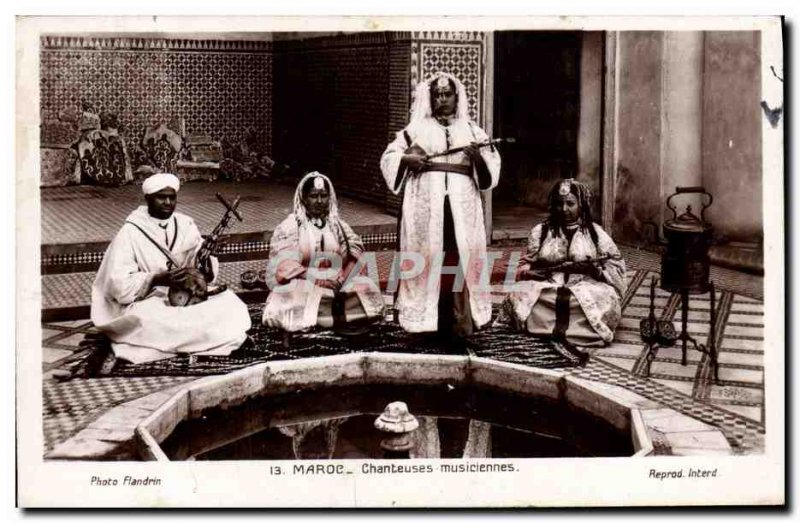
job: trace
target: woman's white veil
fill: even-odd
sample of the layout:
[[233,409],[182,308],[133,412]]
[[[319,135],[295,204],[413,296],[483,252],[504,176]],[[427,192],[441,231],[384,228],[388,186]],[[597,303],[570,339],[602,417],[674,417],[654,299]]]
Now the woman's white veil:
[[426,80],[418,83],[415,90],[411,111],[411,124],[432,116],[432,109],[430,97],[430,87],[432,83],[442,77],[444,77],[452,81],[456,87],[458,97],[455,118],[469,120],[467,95],[464,84],[457,78],[451,74],[443,72],[438,72]]

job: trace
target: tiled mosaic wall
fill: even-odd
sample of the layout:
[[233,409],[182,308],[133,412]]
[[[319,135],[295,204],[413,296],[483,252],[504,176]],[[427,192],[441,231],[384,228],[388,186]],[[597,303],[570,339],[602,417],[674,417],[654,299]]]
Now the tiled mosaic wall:
[[389,195],[379,169],[379,159],[392,135],[407,123],[415,83],[438,70],[454,73],[465,83],[470,100],[470,116],[482,124],[484,35],[479,33],[384,33],[352,34],[271,42],[240,42],[110,38],[104,39],[43,37],[41,57],[41,106],[44,117],[89,102],[97,112],[116,112],[128,144],[140,139],[146,127],[183,117],[187,132],[208,135],[215,139],[240,140],[248,129],[253,129],[274,158],[299,170],[318,170],[332,176],[341,192],[394,209],[398,200]]
[[383,34],[364,41],[348,37],[286,42],[276,48],[275,73],[276,80],[275,103],[275,148],[277,159],[303,170],[316,170],[331,176],[339,192],[383,204],[385,185],[379,172],[379,160],[387,144],[389,72],[388,51]]
[[455,42],[420,42],[419,47],[419,57],[416,61],[420,80],[426,79],[436,72],[446,72],[454,75],[464,83],[469,100],[469,115],[478,125],[482,123],[482,83],[483,73],[482,62],[483,45],[481,41],[465,43]]
[[206,41],[198,42],[169,40],[62,38],[44,37],[41,43],[41,107],[43,116],[56,115],[61,111],[88,103],[99,113],[108,112],[117,114],[122,132],[129,143],[140,140],[146,127],[183,117],[186,132],[207,135],[215,139],[240,140],[248,129],[253,129],[267,151],[271,151],[272,105],[272,55],[270,42],[247,43]]

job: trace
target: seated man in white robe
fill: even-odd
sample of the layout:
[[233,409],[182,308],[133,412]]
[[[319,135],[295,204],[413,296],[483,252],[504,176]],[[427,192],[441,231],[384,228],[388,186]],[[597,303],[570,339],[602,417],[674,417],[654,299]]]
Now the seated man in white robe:
[[207,300],[185,306],[171,306],[168,296],[170,286],[188,278],[207,281],[211,285],[218,273],[218,261],[212,255],[209,265],[198,270],[196,258],[204,240],[192,218],[174,211],[180,182],[173,174],[161,173],[147,178],[142,186],[147,204],[133,211],[107,249],[92,288],[91,318],[98,330],[111,339],[113,351],[101,365],[108,372],[116,358],[137,364],[173,357],[177,354],[228,355],[246,341],[251,322],[246,305],[229,289],[209,296]]
[[507,298],[506,307],[516,328],[534,335],[586,347],[608,345],[613,339],[615,330],[621,319],[621,300],[626,290],[625,264],[617,247],[611,238],[591,217],[591,195],[586,185],[571,178],[556,183],[548,195],[549,217],[531,230],[526,256],[521,260],[517,273],[517,281]]
[[[348,224],[339,218],[336,196],[331,180],[319,173],[313,172],[306,175],[299,183],[295,192],[293,212],[276,227],[270,240],[270,258],[267,270],[267,280],[272,288],[265,305],[262,321],[264,325],[280,328],[289,333],[305,330],[315,327],[332,328],[343,334],[359,334],[367,325],[383,317],[384,301],[377,283],[365,277],[358,284],[350,275],[364,253],[364,247],[361,239]],[[340,262],[338,268],[332,265],[333,258]],[[326,278],[324,272],[336,273]]]

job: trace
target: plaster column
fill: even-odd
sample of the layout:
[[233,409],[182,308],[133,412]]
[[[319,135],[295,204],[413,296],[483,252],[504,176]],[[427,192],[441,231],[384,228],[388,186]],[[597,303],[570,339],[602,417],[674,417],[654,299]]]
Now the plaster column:
[[603,60],[604,34],[600,32],[584,32],[582,36],[580,67],[580,110],[578,136],[578,165],[579,179],[589,184],[595,194],[598,194],[600,179],[602,116],[603,94]]
[[[614,231],[620,238],[636,243],[643,243],[653,239],[654,228],[660,232],[665,217],[670,219],[673,215],[666,206],[666,199],[677,187],[703,185],[703,94],[704,36],[702,32],[641,32],[620,32],[617,68],[618,82],[616,101],[614,168]],[[697,210],[700,197],[690,194],[674,201],[681,214],[689,203]]]
[[[701,186],[703,182],[702,172],[703,90],[703,59],[704,33],[697,31],[665,32],[663,43],[662,98],[661,181],[660,185],[662,208],[662,220],[672,218],[672,213],[666,206],[666,198],[674,193],[677,186]],[[685,209],[687,204],[691,204],[694,213],[699,216],[701,196],[697,195],[686,195],[672,199],[680,215]]]
[[[703,112],[706,123],[703,130],[703,173],[705,186],[714,195],[715,201],[708,214],[718,236],[722,239],[756,243],[763,237],[762,204],[760,196],[762,189],[762,121],[765,116],[761,106],[762,96],[762,74],[760,33],[755,31],[708,31],[705,41],[704,82],[704,103]],[[771,77],[770,81],[780,86],[780,81]]]
[[627,31],[618,33],[616,72],[617,83],[616,116],[614,121],[615,141],[614,168],[613,237],[637,243],[644,241],[648,222],[657,224],[663,203],[661,199],[662,79],[662,56],[664,33],[657,31]]

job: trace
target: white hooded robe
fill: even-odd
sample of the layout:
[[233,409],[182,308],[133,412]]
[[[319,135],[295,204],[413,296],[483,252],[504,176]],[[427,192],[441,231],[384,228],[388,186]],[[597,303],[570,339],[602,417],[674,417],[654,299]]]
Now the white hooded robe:
[[[475,327],[481,327],[491,320],[491,297],[487,280],[491,270],[486,261],[486,235],[482,202],[479,192],[492,189],[498,182],[501,162],[499,154],[494,147],[485,147],[479,150],[491,178],[488,184],[479,188],[478,170],[473,166],[471,175],[449,172],[429,171],[418,174],[409,173],[400,162],[409,145],[418,145],[429,154],[488,140],[486,133],[466,118],[457,118],[446,128],[433,117],[427,116],[408,125],[387,148],[381,159],[381,168],[385,181],[392,192],[398,194],[401,190],[401,178],[405,176],[405,194],[403,199],[400,238],[400,251],[422,254],[427,269],[420,275],[410,279],[400,279],[397,305],[401,327],[410,332],[429,332],[437,330],[440,280],[436,271],[436,255],[443,252],[444,214],[445,196],[449,197],[461,266],[465,268],[465,283],[469,293],[470,308]],[[437,163],[465,164],[470,161],[462,151],[432,160]]]

